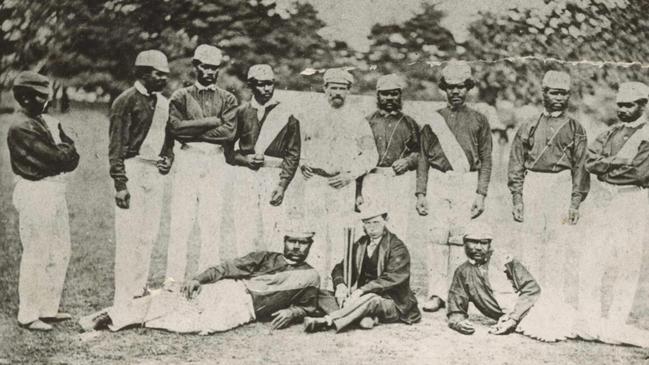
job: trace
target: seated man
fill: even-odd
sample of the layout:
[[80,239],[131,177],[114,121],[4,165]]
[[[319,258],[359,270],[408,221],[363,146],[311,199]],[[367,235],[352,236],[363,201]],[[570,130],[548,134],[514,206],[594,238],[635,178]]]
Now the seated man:
[[545,290],[541,296],[541,289],[534,278],[518,260],[508,257],[501,259],[495,255],[491,247],[493,236],[488,226],[473,221],[467,228],[464,238],[464,247],[468,260],[456,269],[448,296],[448,324],[451,329],[466,335],[472,335],[476,330],[468,318],[468,307],[471,302],[484,315],[498,322],[489,329],[489,333],[500,335],[515,331],[532,338],[546,342],[554,342],[569,339],[597,340],[611,344],[624,344],[645,347],[649,346],[649,332],[624,325],[620,325],[602,321],[586,323],[571,306],[557,300],[557,296]]
[[180,289],[172,284],[162,289],[153,291],[149,295],[132,300],[127,310],[117,311],[112,307],[81,319],[79,323],[84,330],[100,329],[107,327],[114,331],[137,324],[145,327],[163,329],[175,332],[208,334],[225,331],[256,320],[272,319],[271,326],[276,329],[283,328],[316,311],[320,278],[316,271],[305,262],[312,244],[314,233],[301,230],[284,233],[284,253],[257,251],[244,256],[209,268],[185,283]]
[[418,322],[421,318],[416,299],[410,287],[410,255],[403,242],[386,228],[387,212],[383,209],[368,207],[363,210],[361,218],[366,234],[353,244],[351,255],[350,286],[345,281],[345,260],[337,264],[332,271],[332,278],[336,291],[334,300],[329,292],[321,292],[320,306],[327,315],[321,318],[306,317],[304,323],[306,333],[324,330],[334,327],[338,332],[351,324],[360,322],[361,327],[368,329],[380,322],[389,323],[401,321],[410,324]]

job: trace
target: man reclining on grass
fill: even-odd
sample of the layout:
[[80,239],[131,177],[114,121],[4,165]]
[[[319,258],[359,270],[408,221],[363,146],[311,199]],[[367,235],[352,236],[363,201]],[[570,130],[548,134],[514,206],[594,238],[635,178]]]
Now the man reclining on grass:
[[118,311],[111,307],[82,318],[79,322],[85,331],[108,328],[113,331],[136,325],[182,333],[198,333],[202,335],[226,331],[255,320],[270,320],[274,329],[284,328],[316,312],[320,279],[316,271],[305,262],[312,244],[314,233],[301,230],[284,233],[284,253],[257,251],[210,268],[183,284],[179,291],[168,285],[145,296],[133,299],[127,309]]
[[491,247],[493,236],[489,227],[479,223],[473,223],[467,227],[464,237],[464,247],[468,260],[456,269],[448,296],[448,324],[451,329],[468,336],[475,332],[475,328],[468,318],[468,307],[471,302],[484,315],[498,322],[489,329],[491,334],[504,335],[514,331],[535,339],[546,342],[554,342],[569,339],[595,340],[610,344],[623,344],[649,348],[649,332],[626,325],[619,325],[606,320],[587,320],[564,302],[556,300],[557,296],[550,292],[541,290],[535,279],[519,261],[510,257],[500,258],[495,255]]

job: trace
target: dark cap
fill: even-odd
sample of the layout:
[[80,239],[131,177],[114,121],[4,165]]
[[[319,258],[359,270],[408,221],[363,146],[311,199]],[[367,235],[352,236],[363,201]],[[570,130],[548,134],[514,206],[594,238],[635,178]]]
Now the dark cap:
[[46,95],[50,95],[51,92],[49,79],[45,76],[32,71],[23,71],[14,79],[13,86],[14,88],[18,87],[22,87],[30,89],[38,93]]

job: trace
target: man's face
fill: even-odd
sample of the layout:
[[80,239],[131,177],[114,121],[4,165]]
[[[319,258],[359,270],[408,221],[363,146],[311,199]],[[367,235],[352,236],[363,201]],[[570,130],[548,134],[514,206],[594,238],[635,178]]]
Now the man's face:
[[149,92],[159,92],[163,90],[167,83],[168,73],[154,69],[151,69],[151,72],[148,72],[143,75],[142,78],[144,85]]
[[213,84],[215,84],[217,80],[220,67],[216,65],[212,65],[195,61],[195,69],[197,77],[197,81],[202,85],[207,86]]
[[392,90],[382,90],[377,92],[377,97],[378,105],[379,109],[389,112],[397,110],[401,110],[402,107],[401,90],[397,89]]
[[46,112],[49,99],[48,95],[43,94],[31,91],[28,91],[21,94],[17,99],[18,103],[22,106],[29,115],[38,115],[42,114]]
[[377,239],[381,237],[384,233],[387,221],[387,217],[384,215],[379,216],[363,220],[363,226],[366,233],[371,239]]
[[465,83],[460,84],[447,84],[445,92],[447,96],[447,100],[450,106],[454,108],[457,108],[465,104],[466,99],[468,91],[468,89]]
[[273,97],[275,84],[274,85],[274,80],[262,80],[250,79],[249,83],[253,96],[259,104],[263,105],[269,101]]
[[325,85],[324,90],[327,97],[330,105],[335,108],[339,108],[343,106],[345,102],[346,98],[349,93],[350,89],[350,85],[345,83],[338,83],[330,82]]
[[488,257],[489,253],[491,249],[491,240],[486,239],[482,240],[468,239],[464,238],[464,244],[465,252],[468,257],[478,263],[485,263]]
[[563,111],[567,108],[570,95],[567,90],[552,88],[546,88],[543,92],[544,108],[550,112]]
[[645,110],[646,105],[647,104],[639,101],[633,102],[621,102],[617,103],[618,110],[617,111],[618,118],[625,123],[633,122],[642,116]]
[[313,242],[311,238],[298,238],[287,236],[284,239],[284,256],[288,259],[295,262],[300,263],[305,261],[309,253],[312,242]]

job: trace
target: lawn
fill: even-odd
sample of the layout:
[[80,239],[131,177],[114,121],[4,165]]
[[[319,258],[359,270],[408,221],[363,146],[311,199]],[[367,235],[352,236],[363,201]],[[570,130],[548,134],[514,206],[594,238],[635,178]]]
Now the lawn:
[[[576,341],[553,344],[540,343],[519,335],[497,337],[486,334],[488,322],[482,321],[475,336],[463,336],[446,328],[444,313],[425,314],[421,323],[412,326],[400,325],[382,325],[371,331],[354,330],[336,335],[332,332],[305,335],[300,325],[278,331],[271,330],[269,324],[255,323],[226,333],[209,336],[181,335],[146,329],[136,329],[115,333],[101,332],[91,336],[81,335],[75,320],[58,325],[52,333],[34,333],[19,328],[15,319],[18,305],[17,280],[21,248],[18,236],[17,214],[11,203],[13,181],[6,145],[6,131],[14,116],[3,114],[0,119],[0,248],[4,254],[0,256],[0,363],[109,364],[197,363],[214,364],[291,364],[295,363],[312,364],[378,364],[397,363],[402,364],[441,363],[450,364],[483,363],[504,364],[640,364],[649,361],[649,350]],[[71,218],[72,254],[61,306],[76,318],[111,304],[113,292],[114,237],[113,226],[114,205],[112,183],[108,175],[107,150],[107,122],[105,106],[73,111],[61,117],[67,130],[72,131],[82,158],[79,168],[70,177],[68,197]],[[510,201],[504,184],[502,163],[497,163],[487,204],[490,217],[504,242],[497,248],[517,252],[508,205]],[[645,265],[631,321],[638,326],[649,330],[649,265]],[[168,229],[168,212],[164,213],[160,243],[155,249],[151,270],[151,285],[160,285],[164,275]],[[420,239],[409,243],[413,259],[413,284],[421,300],[425,292],[424,249]],[[498,157],[503,153],[498,148],[494,153]]]

